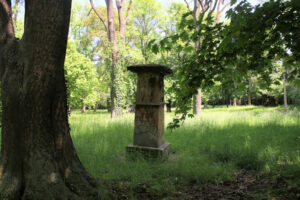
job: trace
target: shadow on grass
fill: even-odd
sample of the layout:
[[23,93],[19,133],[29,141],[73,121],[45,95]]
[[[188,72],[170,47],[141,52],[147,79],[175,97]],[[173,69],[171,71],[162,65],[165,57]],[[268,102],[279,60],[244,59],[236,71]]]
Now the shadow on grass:
[[132,142],[133,125],[118,124],[112,127],[101,127],[101,125],[92,133],[78,133],[73,136],[74,144],[83,163],[92,174],[99,177],[121,180],[129,180],[136,183],[147,182],[160,185],[164,177],[174,184],[176,181],[189,182],[213,182],[228,179],[230,175],[233,171],[241,169],[254,170],[259,174],[272,174],[288,178],[293,181],[293,177],[300,177],[300,138],[299,125],[280,125],[272,122],[262,125],[250,125],[246,123],[236,123],[220,128],[203,122],[191,127],[183,127],[178,129],[172,133],[166,130],[166,141],[171,143],[171,155],[166,163],[151,163],[141,159],[136,162],[127,162],[125,159],[125,147]]
[[[262,125],[250,125],[246,123],[235,123],[225,127],[208,126],[203,124],[199,124],[190,132],[185,129],[179,129],[173,133],[168,133],[168,139],[173,145],[173,151],[190,156],[195,158],[202,155],[208,156],[210,163],[217,163],[223,166],[231,165],[235,169],[255,170],[257,174],[266,175],[273,175],[284,178],[287,182],[290,188],[298,188],[299,193],[300,183],[298,177],[300,177],[300,128],[299,124],[295,125],[280,125],[272,122]],[[188,168],[189,163],[185,164]],[[203,128],[200,126],[206,126]]]

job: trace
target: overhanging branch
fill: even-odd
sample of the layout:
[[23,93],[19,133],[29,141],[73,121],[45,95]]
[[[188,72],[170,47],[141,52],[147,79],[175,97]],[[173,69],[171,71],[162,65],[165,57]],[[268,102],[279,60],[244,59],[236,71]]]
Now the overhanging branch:
[[108,26],[104,19],[96,9],[94,5],[93,0],[90,0],[90,2],[91,6],[95,13],[101,21],[103,24],[107,33],[108,30],[108,27],[106,26]]
[[126,22],[128,18],[129,14],[132,4],[132,0],[130,0],[127,10],[125,21]]

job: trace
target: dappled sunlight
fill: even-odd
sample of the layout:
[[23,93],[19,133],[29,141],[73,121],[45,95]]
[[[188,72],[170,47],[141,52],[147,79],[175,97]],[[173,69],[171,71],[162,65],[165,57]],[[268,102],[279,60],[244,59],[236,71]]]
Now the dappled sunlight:
[[[171,185],[175,182],[213,182],[230,180],[234,172],[241,169],[254,170],[259,174],[274,174],[279,173],[288,175],[299,172],[300,155],[295,153],[300,151],[299,140],[300,117],[298,112],[291,112],[287,114],[268,107],[266,111],[246,111],[242,110],[233,112],[221,111],[213,112],[213,108],[208,112],[204,112],[201,116],[186,120],[183,126],[171,132],[166,128],[165,133],[165,141],[172,143],[169,158],[165,163],[150,163],[141,158],[134,162],[125,160],[125,147],[133,141],[134,114],[127,114],[112,120],[109,113],[98,115],[88,115],[77,113],[72,114],[70,120],[72,138],[80,159],[89,172],[95,176],[114,180],[129,181],[133,186],[145,182],[154,184],[165,182]],[[175,113],[166,113],[166,123],[171,121]]]
[[67,167],[64,174],[64,177],[69,178],[70,174],[71,174],[71,170],[70,167]]
[[[268,126],[268,124],[276,124],[284,126],[297,125],[300,121],[300,113],[296,112],[292,112],[288,114],[283,113],[279,111],[270,110],[272,111],[248,112],[243,111],[233,112],[224,111],[216,112],[210,112],[204,113],[200,116],[195,117],[191,119],[186,120],[183,127],[186,127],[194,129],[196,127],[192,127],[196,124],[198,129],[202,126],[206,126],[222,128],[233,126],[240,124],[244,124],[250,127],[253,126]],[[166,119],[170,122],[171,120],[171,116]]]
[[56,183],[57,177],[56,173],[52,172],[49,176],[49,179],[50,183]]

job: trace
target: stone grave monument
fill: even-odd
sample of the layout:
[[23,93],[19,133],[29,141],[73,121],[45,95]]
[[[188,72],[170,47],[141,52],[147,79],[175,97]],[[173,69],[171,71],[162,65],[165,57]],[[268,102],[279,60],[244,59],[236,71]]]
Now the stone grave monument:
[[159,158],[164,159],[167,157],[170,144],[164,142],[164,82],[163,80],[165,75],[173,73],[171,69],[165,66],[152,64],[145,65],[139,65],[131,66],[127,67],[128,70],[138,74],[138,79],[136,97],[136,101],[135,105],[136,107],[135,114],[134,129],[134,133],[133,144],[127,145],[126,150],[127,156],[132,157],[137,154],[142,154],[146,158]]

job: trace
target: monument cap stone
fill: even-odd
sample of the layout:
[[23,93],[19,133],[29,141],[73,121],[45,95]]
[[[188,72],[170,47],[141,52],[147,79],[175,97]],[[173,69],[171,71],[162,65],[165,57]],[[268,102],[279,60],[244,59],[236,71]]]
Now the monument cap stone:
[[143,64],[139,65],[135,65],[129,66],[126,68],[130,71],[137,73],[149,72],[158,73],[165,75],[173,73],[172,72],[172,71],[169,67],[157,64]]

